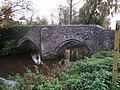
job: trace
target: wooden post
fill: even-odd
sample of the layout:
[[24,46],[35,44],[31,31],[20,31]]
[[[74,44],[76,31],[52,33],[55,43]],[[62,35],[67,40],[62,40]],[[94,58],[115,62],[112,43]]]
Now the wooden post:
[[114,58],[113,65],[112,76],[112,80],[113,86],[116,86],[117,78],[117,66],[118,62],[119,50],[119,41],[120,37],[119,39],[120,31],[120,21],[117,21],[116,24],[115,39],[114,42]]

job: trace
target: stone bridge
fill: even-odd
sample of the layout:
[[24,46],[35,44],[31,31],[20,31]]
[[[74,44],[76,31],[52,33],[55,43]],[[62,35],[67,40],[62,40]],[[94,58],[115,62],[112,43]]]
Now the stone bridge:
[[[69,52],[69,50],[73,49],[73,48],[77,50],[76,48],[79,48],[79,50],[82,50],[82,47],[84,47],[83,51],[86,51],[86,54],[91,53],[91,54],[101,50],[108,50],[113,48],[114,36],[114,31],[112,30],[106,30],[103,28],[97,25],[70,25],[68,26],[35,26],[31,27],[31,28],[25,36],[19,40],[18,45],[20,47],[24,48],[24,50],[27,49],[33,49],[41,53],[42,57],[46,57],[50,58],[55,55],[60,55],[60,54],[62,51],[64,55],[65,52]],[[75,51],[78,56],[80,53],[79,51],[77,52]]]

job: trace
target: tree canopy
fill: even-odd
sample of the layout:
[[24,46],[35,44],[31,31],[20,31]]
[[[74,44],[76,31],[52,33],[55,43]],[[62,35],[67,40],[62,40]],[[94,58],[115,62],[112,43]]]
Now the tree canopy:
[[107,15],[108,17],[110,14],[113,15],[113,13],[118,13],[120,10],[120,4],[119,0],[86,0],[86,2],[82,8],[80,8],[79,15],[79,22],[83,24],[95,24],[102,25],[105,21],[106,20],[108,21]]
[[7,19],[12,18],[13,17],[15,13],[20,14],[24,14],[25,12],[32,11],[32,6],[30,1],[28,0],[15,0],[13,1],[9,0],[4,0],[2,3],[1,7],[0,5],[0,18]]

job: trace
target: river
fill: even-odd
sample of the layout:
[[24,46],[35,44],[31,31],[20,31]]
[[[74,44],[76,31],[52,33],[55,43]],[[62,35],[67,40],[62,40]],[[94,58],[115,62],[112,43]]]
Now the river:
[[[6,56],[3,57],[2,55],[0,58],[0,77],[5,77],[5,78],[9,75],[15,75],[17,73],[22,74],[26,71],[25,70],[26,67],[30,68],[34,67],[32,66],[35,65],[35,64],[29,54],[28,55],[26,54],[22,55],[18,55]],[[54,61],[52,60],[43,60],[43,61],[45,64],[46,65],[50,68],[54,67],[53,66]],[[45,74],[47,72],[46,68],[40,65],[38,65],[39,69],[41,69]]]

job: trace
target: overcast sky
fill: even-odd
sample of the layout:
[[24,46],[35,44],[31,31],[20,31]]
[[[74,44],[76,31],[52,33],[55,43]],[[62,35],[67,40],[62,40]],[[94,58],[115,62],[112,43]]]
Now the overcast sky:
[[[36,14],[39,14],[39,16],[46,16],[47,20],[48,18],[50,22],[50,18],[51,12],[55,14],[56,16],[57,14],[57,9],[58,5],[68,5],[66,1],[67,0],[32,0],[32,1],[34,4],[35,9],[36,9],[40,12]],[[118,15],[114,15],[114,17],[110,17],[111,19],[111,23],[112,29],[115,29],[116,20],[120,20],[120,14]],[[80,7],[84,5],[82,4],[84,4],[82,0],[81,1],[81,2],[75,6],[77,9],[78,11]],[[80,0],[75,0],[75,2],[78,2]]]
[[[42,15],[46,15],[52,11],[55,11],[53,10],[58,9],[56,8],[60,5],[68,5],[66,1],[67,0],[31,0],[34,4],[34,6],[36,9],[40,9],[39,10]],[[83,4],[83,2],[81,2],[75,6],[78,10]],[[78,2],[80,0],[75,0],[75,2]],[[82,1],[83,0],[81,0],[81,1]]]
[[[41,16],[39,17],[45,16],[50,22],[51,18],[50,15],[51,17],[51,13],[53,13],[55,18],[56,16],[57,18],[58,12],[57,11],[58,5],[68,5],[66,1],[67,0],[31,0],[33,4],[33,6],[35,10],[35,16]],[[111,17],[111,25],[113,29],[115,28],[115,24],[116,20],[120,20],[120,14],[118,15],[114,15],[114,17]],[[82,0],[81,1],[81,2],[75,6],[78,11],[80,7],[84,5],[82,4],[84,4]],[[29,17],[30,15],[31,14],[27,14],[26,17]],[[75,2],[78,2],[80,0],[75,0]],[[4,1],[2,0],[0,0],[0,1]],[[13,1],[15,0],[10,0]]]
[[[39,15],[42,16],[46,16],[49,20],[50,18],[51,11],[53,13],[56,13],[57,16],[57,9],[58,5],[68,5],[66,1],[67,0],[32,0],[32,1],[34,4],[35,8],[39,10]],[[112,29],[115,29],[116,20],[120,20],[120,14],[118,15],[114,15],[113,17],[109,17],[111,18],[111,23]],[[82,0],[81,1],[81,2],[75,6],[77,9],[78,11],[80,7],[84,5],[82,4],[84,4]],[[78,0],[76,0],[74,1],[78,2]]]
[[[50,22],[51,20],[51,13],[55,14],[54,15],[54,18],[57,18],[58,17],[58,13],[57,9],[59,5],[63,5],[67,6],[68,5],[66,1],[67,0],[31,0],[33,3],[34,7],[37,11],[36,15],[37,15],[41,16],[39,17],[46,16],[46,17]],[[84,5],[82,4],[84,4],[82,0],[81,0],[82,1],[75,6],[76,10],[80,10],[78,9]],[[75,3],[79,1],[79,0],[76,0],[74,1]]]

